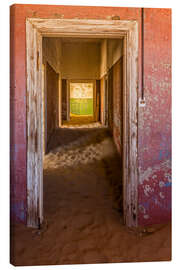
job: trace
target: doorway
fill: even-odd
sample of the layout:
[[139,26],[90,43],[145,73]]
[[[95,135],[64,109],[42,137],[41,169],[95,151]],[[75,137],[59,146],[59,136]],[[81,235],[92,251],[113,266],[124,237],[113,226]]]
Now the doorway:
[[85,123],[91,122],[95,121],[95,109],[96,111],[95,104],[95,99],[96,91],[95,80],[87,80],[83,79],[85,80],[68,80],[67,85],[67,92],[68,90],[67,99],[67,104],[69,104],[68,109],[68,115],[67,119],[72,123],[84,122]]
[[[127,226],[137,226],[137,182],[138,178],[137,167],[137,88],[138,78],[137,74],[138,38],[137,23],[133,21],[117,21],[85,20],[27,19],[26,25],[27,41],[27,104],[28,108],[27,113],[27,131],[28,136],[27,159],[27,169],[28,211],[27,226],[37,227],[43,220],[43,131],[44,108],[42,102],[42,97],[44,89],[44,84],[42,76],[42,40],[43,36],[49,37],[51,36],[60,37],[65,36],[74,37],[103,38],[105,39],[122,37],[123,41],[123,125],[123,131],[122,135],[123,141],[123,195],[124,221]],[[98,99],[105,103],[104,110],[98,110],[96,116],[101,114],[101,122],[106,121],[107,117],[111,122],[112,118],[107,116],[109,109],[108,105],[110,93],[108,83],[109,75],[102,84],[104,84],[104,96]],[[71,112],[70,111],[67,105],[67,112]],[[61,89],[64,82],[61,82]],[[88,30],[90,26],[91,31]]]
[[91,83],[76,83],[70,82],[70,117],[77,116],[93,116],[93,84]]

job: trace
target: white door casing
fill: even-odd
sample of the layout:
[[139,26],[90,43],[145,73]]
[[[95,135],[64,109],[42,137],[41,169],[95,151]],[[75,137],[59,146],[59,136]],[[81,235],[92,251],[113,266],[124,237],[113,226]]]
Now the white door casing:
[[32,227],[38,227],[43,220],[43,131],[43,99],[42,91],[43,87],[42,82],[42,37],[78,37],[101,38],[123,38],[124,42],[124,65],[123,106],[123,196],[124,218],[125,224],[129,227],[136,227],[138,216],[138,186],[137,137],[137,123],[138,125],[137,112],[138,70],[138,23],[135,21],[107,20],[51,19],[27,18],[26,21],[26,48],[27,70],[27,226]]

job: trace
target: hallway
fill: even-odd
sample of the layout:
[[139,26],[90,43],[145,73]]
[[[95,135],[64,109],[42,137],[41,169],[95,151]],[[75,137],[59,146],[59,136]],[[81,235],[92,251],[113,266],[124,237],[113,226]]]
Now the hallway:
[[65,264],[96,263],[135,261],[166,260],[169,258],[170,241],[169,226],[157,228],[155,226],[147,232],[137,234],[129,231],[123,224],[122,211],[122,186],[116,181],[121,179],[120,161],[113,142],[108,130],[97,123],[92,123],[89,129],[89,124],[77,127],[74,126],[57,129],[51,139],[49,146],[50,149],[44,160],[44,218],[45,222],[40,230],[28,229],[18,226],[15,231],[15,239],[18,235],[18,241],[15,241],[14,251],[15,265]]
[[94,207],[98,209],[105,208],[112,208],[113,205],[122,213],[122,194],[121,173],[121,161],[117,152],[109,131],[107,128],[103,127],[98,123],[90,123],[92,124],[76,125],[72,125],[56,130],[52,137],[48,146],[49,148],[49,153],[44,158],[44,212],[47,213],[47,218],[51,213],[50,200],[52,203],[52,211],[57,207],[58,203],[64,205],[64,200],[68,208],[75,208],[81,213],[81,202],[86,198],[83,210],[93,212],[95,211]]

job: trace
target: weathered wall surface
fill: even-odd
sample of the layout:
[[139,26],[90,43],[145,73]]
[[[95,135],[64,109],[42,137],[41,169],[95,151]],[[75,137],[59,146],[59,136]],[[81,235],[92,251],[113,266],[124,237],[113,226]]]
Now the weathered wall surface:
[[49,64],[47,62],[46,67],[46,77],[47,83],[46,81],[47,89],[47,113],[47,150],[48,148],[48,144],[51,136],[55,129],[58,128],[59,122],[59,76]]
[[107,55],[108,44],[107,39],[105,39],[101,42],[100,51],[100,78],[104,77],[107,73],[108,62]]
[[113,105],[114,103],[113,110],[113,133],[114,141],[116,145],[117,149],[121,156],[122,158],[123,144],[122,146],[123,132],[123,57],[121,57],[117,63],[113,66]]
[[105,122],[105,115],[104,111],[105,107],[104,97],[105,93],[105,79],[104,77],[100,79],[100,94],[101,98],[100,103],[101,110],[100,114],[101,114],[100,116],[101,122],[104,126]]
[[96,121],[101,121],[101,110],[100,112],[101,108],[101,104],[100,89],[100,80],[96,80],[96,106],[95,115],[96,113],[95,117]]
[[[171,180],[170,167],[170,138],[171,134],[170,127],[170,101],[171,79],[171,45],[170,41],[171,37],[171,11],[167,9],[145,9],[145,40],[144,38],[145,66],[144,72],[145,78],[145,89],[146,107],[139,108],[138,115],[138,153],[140,173],[139,178],[139,211],[138,215],[139,219],[139,225],[143,225],[153,223],[161,223],[170,219],[170,210],[171,206],[170,193]],[[139,24],[139,57],[138,61],[139,79],[139,86],[138,93],[140,96],[141,90],[141,8],[100,7],[64,6],[39,5],[12,5],[11,10],[11,115],[11,213],[15,221],[26,223],[26,210],[27,206],[26,199],[26,100],[26,49],[25,22],[27,17],[52,18],[62,18],[99,19],[111,19],[114,15],[119,16],[121,20],[136,20]]]
[[111,40],[107,40],[107,68],[109,69],[120,59],[123,54],[123,39],[109,39]]
[[139,224],[146,224],[166,222],[170,218],[171,212],[171,14],[170,10],[164,9],[145,9],[144,36],[144,60],[145,66],[144,71],[145,87],[144,87],[146,103],[145,107],[139,109],[139,135],[138,139],[139,149],[139,167],[140,171],[139,188]]
[[56,73],[61,73],[61,61],[62,51],[61,40],[62,39],[53,37],[51,38],[43,38],[43,55],[44,61],[47,61],[51,67],[55,70]]
[[79,43],[77,42],[75,43],[63,43],[62,48],[62,78],[65,79],[98,79],[99,77],[100,61],[100,44],[98,43],[89,43],[83,42]]
[[108,40],[107,43],[107,57],[108,79],[108,118],[109,126],[112,132],[114,139],[116,145],[119,152],[120,153],[122,153],[122,123],[123,119],[122,114],[123,105],[122,101],[123,87],[123,62],[122,57],[123,53],[122,40]]
[[108,77],[107,81],[108,87],[108,127],[109,127],[112,134],[113,134],[113,117],[114,119],[113,108],[114,110],[113,105],[113,94],[114,90],[113,85],[113,66],[108,72]]
[[62,120],[67,120],[67,81],[66,79],[62,79],[61,95],[62,97]]

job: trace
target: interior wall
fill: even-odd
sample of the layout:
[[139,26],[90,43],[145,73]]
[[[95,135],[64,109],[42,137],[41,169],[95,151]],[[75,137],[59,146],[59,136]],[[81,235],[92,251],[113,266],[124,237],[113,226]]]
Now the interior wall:
[[61,91],[62,101],[62,120],[67,120],[67,108],[68,110],[67,105],[67,81],[66,79],[62,79],[62,87]]
[[101,109],[101,104],[100,89],[100,80],[96,80],[96,115],[95,117],[96,121],[100,121],[101,119],[100,111]]
[[107,69],[109,69],[122,57],[123,53],[123,39],[109,39],[111,40],[107,40]]
[[99,43],[73,42],[75,43],[68,42],[70,43],[63,43],[62,48],[62,78],[65,79],[99,79],[100,59],[100,45]]
[[[45,107],[44,108],[45,113],[44,126],[44,147],[45,153],[48,149],[48,142],[53,130],[61,124],[60,114],[61,110],[61,106],[58,105],[61,104],[60,86],[61,86],[60,82],[61,70],[62,48],[62,43],[60,38],[53,37],[49,38],[50,37],[44,37],[42,42],[43,54],[43,61],[44,65],[46,68],[46,73],[42,74],[44,75],[44,86],[45,84],[44,95],[45,98],[44,103]],[[53,97],[57,100],[53,102]],[[60,115],[55,115],[55,111],[56,112]],[[56,81],[53,81],[53,77],[54,79]],[[58,125],[57,121],[59,121]]]
[[62,50],[62,46],[61,39],[59,38],[53,37],[49,38],[45,37],[43,39],[43,57],[44,63],[47,61],[51,67],[55,70],[55,72],[60,74],[61,72],[61,68]]
[[107,56],[107,39],[105,39],[101,42],[100,53],[100,78],[104,77],[107,73],[108,67],[107,61],[108,63]]
[[108,125],[113,136],[114,141],[118,152],[122,158],[123,144],[122,138],[123,134],[123,58],[121,55],[121,57],[110,69],[108,73]]
[[105,94],[105,80],[103,76],[100,80],[100,97],[101,95],[100,106],[101,107],[100,114],[101,114],[100,117],[102,125],[106,124],[105,123],[105,98],[104,100]]
[[58,129],[59,123],[59,76],[47,62],[46,67],[46,77],[47,83],[46,81],[47,88],[46,92],[47,100],[46,105],[47,103],[47,116],[46,114],[47,120],[47,150],[49,150],[48,147],[49,140],[52,135],[52,134],[57,127]]
[[100,68],[101,88],[101,103],[102,113],[101,111],[102,117],[102,123],[105,124],[105,108],[104,104],[105,86],[105,78],[108,77],[108,118],[108,124],[113,135],[113,119],[115,116],[115,120],[117,118],[116,113],[113,112],[113,88],[114,90],[113,81],[113,67],[123,55],[123,39],[104,39],[101,44],[101,59]]
[[113,135],[114,141],[116,145],[118,151],[122,158],[123,150],[123,57],[121,57],[116,63],[113,67]]
[[113,67],[111,67],[108,71],[108,80],[107,78],[108,86],[108,97],[107,95],[108,103],[108,127],[109,127],[112,134],[113,134],[114,118],[114,112],[113,114],[114,107],[113,92],[114,92],[113,83]]

